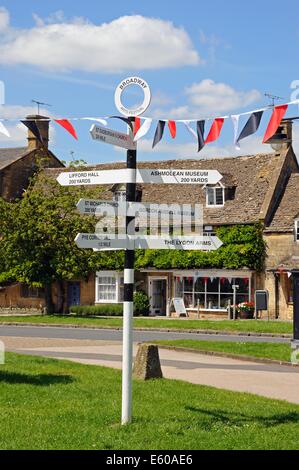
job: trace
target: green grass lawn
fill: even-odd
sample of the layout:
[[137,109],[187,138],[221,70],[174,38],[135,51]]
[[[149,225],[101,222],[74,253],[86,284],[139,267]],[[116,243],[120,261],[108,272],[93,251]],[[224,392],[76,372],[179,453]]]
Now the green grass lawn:
[[239,355],[250,356],[257,358],[261,358],[272,359],[281,361],[290,362],[291,350],[290,344],[280,343],[254,343],[234,342],[202,341],[193,340],[161,340],[154,342],[156,343],[162,345],[195,349],[196,350],[220,352]]
[[7,364],[0,367],[0,418],[1,422],[0,449],[168,449],[299,449],[299,406],[247,394],[225,391],[178,381],[158,380],[144,382],[134,381],[133,387],[134,419],[131,425],[123,427],[119,425],[121,409],[121,371],[95,366],[88,366],[65,361],[12,354],[7,354]]
[[[232,321],[224,320],[196,320],[174,319],[162,319],[140,318],[136,317],[134,320],[134,328],[158,328],[168,329],[209,330],[218,331],[243,332],[281,334],[292,334],[292,323],[279,321],[243,320]],[[48,316],[0,316],[0,324],[6,322],[56,324],[71,324],[75,326],[85,326],[105,328],[122,328],[122,318],[101,318],[83,317],[50,315]]]

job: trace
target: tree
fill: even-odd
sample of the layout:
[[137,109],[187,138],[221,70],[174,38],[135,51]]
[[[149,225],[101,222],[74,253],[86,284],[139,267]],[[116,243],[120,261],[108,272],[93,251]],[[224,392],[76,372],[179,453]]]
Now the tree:
[[83,187],[62,187],[54,180],[42,171],[33,178],[30,185],[18,202],[10,203],[0,200],[1,239],[0,248],[0,282],[9,281],[16,281],[26,283],[32,286],[45,288],[46,309],[48,313],[53,312],[52,287],[53,282],[57,283],[59,298],[56,310],[61,312],[65,299],[62,281],[88,277],[89,273],[96,271],[101,255],[90,250],[79,249],[74,242],[75,235],[80,232],[94,232],[97,219],[92,216],[81,216],[76,209],[76,204],[81,197],[95,198],[99,196],[100,189],[87,189]]

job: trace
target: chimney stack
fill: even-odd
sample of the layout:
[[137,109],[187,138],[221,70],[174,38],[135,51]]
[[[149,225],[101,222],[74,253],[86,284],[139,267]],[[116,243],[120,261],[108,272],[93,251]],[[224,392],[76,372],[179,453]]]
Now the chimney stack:
[[[39,115],[29,115],[25,118],[32,121],[35,121],[40,133],[41,137],[43,141],[44,147],[48,148],[49,136],[49,125],[50,119],[47,117]],[[28,144],[28,150],[36,150],[42,148],[42,145],[35,135],[33,134],[31,130],[28,129],[28,138],[27,136]]]
[[288,149],[292,144],[292,132],[293,120],[296,118],[284,118],[281,122],[276,132],[266,143],[271,145],[272,148],[277,152],[282,152]]

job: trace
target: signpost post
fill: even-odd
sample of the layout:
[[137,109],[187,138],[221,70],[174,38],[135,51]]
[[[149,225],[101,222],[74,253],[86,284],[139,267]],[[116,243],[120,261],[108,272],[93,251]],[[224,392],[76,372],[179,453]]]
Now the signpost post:
[[[75,241],[79,248],[89,248],[101,251],[125,249],[124,275],[123,330],[122,400],[122,414],[121,421],[123,425],[131,423],[132,413],[132,385],[133,307],[134,272],[135,248],[148,249],[202,250],[208,251],[217,249],[223,244],[216,236],[151,236],[135,235],[135,212],[154,214],[157,209],[143,204],[136,203],[136,183],[163,184],[217,184],[223,176],[216,170],[156,169],[136,169],[137,148],[131,128],[128,126],[128,135],[95,125],[90,130],[92,138],[97,141],[111,144],[127,149],[127,156],[126,169],[120,169],[101,171],[62,172],[56,180],[63,186],[109,184],[126,184],[126,202],[108,201],[80,200],[77,206],[79,211],[84,214],[103,215],[110,214],[125,216],[125,234],[101,234],[97,233],[89,234],[84,233],[78,234]],[[116,89],[115,96],[116,108],[134,124],[136,117],[143,113],[150,104],[151,95],[149,86],[144,80],[138,77],[129,77],[121,82]],[[121,95],[125,88],[131,85],[138,85],[144,93],[144,101],[138,108],[130,109],[124,106],[121,101]],[[172,220],[179,219],[185,213],[178,208],[162,207],[160,215],[172,215]],[[185,215],[196,219],[197,213],[187,209]]]

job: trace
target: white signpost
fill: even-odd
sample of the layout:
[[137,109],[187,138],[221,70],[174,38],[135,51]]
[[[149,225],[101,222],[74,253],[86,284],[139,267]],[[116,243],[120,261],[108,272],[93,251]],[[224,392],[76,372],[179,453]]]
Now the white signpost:
[[79,248],[87,248],[101,250],[108,250],[112,251],[116,249],[128,249],[130,250],[139,249],[188,250],[195,250],[210,251],[217,250],[223,244],[217,236],[198,236],[194,237],[190,236],[171,237],[167,236],[149,236],[119,235],[108,234],[106,235],[98,234],[81,233],[76,236],[75,241]]
[[[218,249],[223,243],[215,236],[182,236],[178,237],[160,236],[137,236],[132,234],[132,226],[136,213],[136,183],[163,184],[183,184],[198,185],[217,184],[223,176],[216,170],[178,169],[137,169],[137,145],[133,141],[133,133],[124,134],[116,131],[95,125],[93,125],[90,131],[92,138],[97,141],[114,145],[127,149],[127,167],[123,169],[92,171],[62,172],[56,180],[63,186],[97,185],[118,184],[126,183],[126,203],[117,203],[117,208],[126,218],[125,226],[126,230],[125,235],[105,234],[78,234],[75,240],[78,247],[94,249],[98,251],[117,250],[121,249],[125,250],[124,276],[123,341],[122,392],[122,425],[131,423],[132,393],[132,364],[133,328],[132,324],[133,314],[134,268],[134,250],[152,248],[158,249],[199,250],[209,251]],[[124,79],[117,87],[115,93],[115,103],[118,110],[132,122],[148,108],[151,98],[150,89],[146,81],[137,76]],[[107,213],[116,207],[114,202],[83,200],[79,200],[78,209],[83,214],[97,214]],[[131,85],[138,85],[145,95],[142,104],[134,109],[125,107],[121,101],[121,97],[124,90]],[[142,205],[144,212],[153,208]]]
[[105,127],[101,127],[95,124],[90,128],[90,133],[93,139],[105,143],[110,144],[130,150],[136,150],[136,143],[132,139],[130,135],[109,129]]
[[135,170],[129,169],[116,169],[114,170],[86,171],[74,172],[63,172],[58,176],[57,180],[62,186],[83,185],[89,185],[123,183],[132,183],[171,184],[184,184],[199,185],[216,184],[222,179],[222,175],[216,170],[197,170],[175,169],[139,169]]

